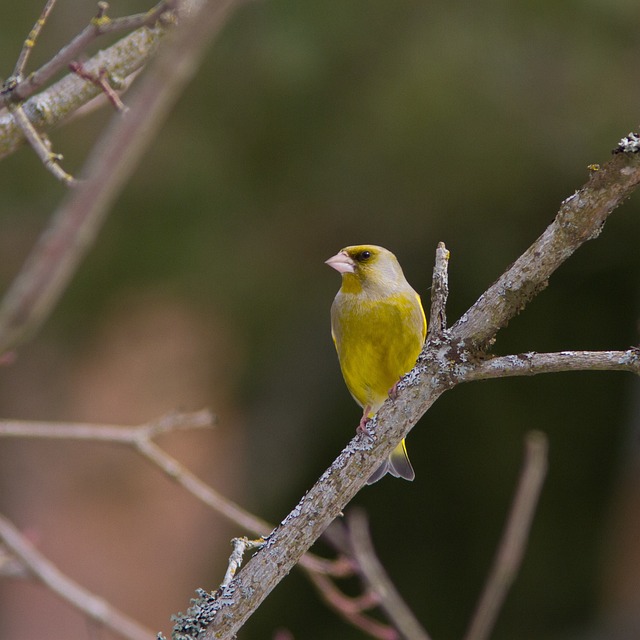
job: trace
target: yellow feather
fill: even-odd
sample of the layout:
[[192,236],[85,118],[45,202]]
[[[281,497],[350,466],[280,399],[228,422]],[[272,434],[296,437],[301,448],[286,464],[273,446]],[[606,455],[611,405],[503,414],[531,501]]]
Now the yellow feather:
[[[345,248],[326,262],[342,273],[342,285],[332,305],[331,316],[332,333],[345,383],[355,400],[367,412],[366,417],[372,417],[388,397],[389,392],[403,375],[412,369],[422,348],[426,333],[426,320],[419,296],[408,283],[395,256],[386,249],[373,245],[360,245]],[[414,476],[403,440],[385,464],[370,478],[371,483],[388,472],[412,480]]]

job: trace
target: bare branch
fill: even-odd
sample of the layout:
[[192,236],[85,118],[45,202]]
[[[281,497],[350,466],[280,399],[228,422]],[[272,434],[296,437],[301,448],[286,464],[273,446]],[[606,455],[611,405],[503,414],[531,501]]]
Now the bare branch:
[[634,347],[624,351],[567,351],[552,353],[542,353],[530,352],[521,354],[490,358],[476,363],[468,367],[462,366],[461,371],[460,381],[469,381],[519,376],[529,376],[547,373],[574,371],[625,371],[640,375],[640,349]]
[[155,637],[153,633],[125,614],[116,609],[105,600],[95,595],[63,574],[59,569],[30,544],[28,540],[19,532],[9,520],[0,515],[0,538],[12,555],[19,560],[27,570],[54,593],[81,611],[88,617],[128,640],[150,640]]
[[134,427],[127,427],[116,425],[98,425],[87,423],[41,422],[37,421],[7,420],[0,421],[0,436],[26,438],[65,439],[99,441],[104,441],[119,444],[133,445],[140,440],[149,439],[161,434],[179,430],[214,427],[218,419],[208,410],[203,410],[198,412],[188,413],[171,413],[147,424]]
[[0,436],[57,439],[70,439],[106,442],[131,446],[145,458],[159,468],[173,480],[202,502],[245,530],[260,536],[270,531],[273,527],[268,523],[254,516],[220,494],[193,474],[177,460],[163,450],[150,439],[157,435],[179,429],[204,428],[213,426],[214,418],[209,411],[202,411],[189,414],[172,414],[157,421],[136,427],[126,427],[111,425],[100,425],[73,423],[57,423],[14,421],[0,421]]
[[369,531],[368,523],[364,511],[356,509],[349,512],[348,523],[352,552],[356,560],[362,576],[371,590],[377,594],[379,605],[402,637],[411,640],[431,640],[428,635],[404,601],[387,575],[375,552]]
[[525,460],[519,483],[504,532],[488,579],[464,640],[486,640],[492,630],[507,593],[513,582],[521,563],[535,510],[547,470],[547,438],[542,432],[535,431],[528,433],[525,444]]

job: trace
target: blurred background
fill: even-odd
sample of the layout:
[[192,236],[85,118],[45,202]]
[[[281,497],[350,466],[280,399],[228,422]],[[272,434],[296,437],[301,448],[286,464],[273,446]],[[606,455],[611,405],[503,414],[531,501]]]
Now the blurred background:
[[[172,410],[212,409],[221,421],[214,431],[165,435],[159,443],[213,486],[266,520],[280,521],[352,437],[361,413],[343,384],[329,331],[329,309],[340,278],[322,262],[349,243],[377,243],[396,252],[409,280],[427,302],[436,243],[443,240],[451,251],[449,319],[452,323],[548,225],[561,203],[587,180],[589,164],[606,162],[618,139],[638,126],[640,98],[637,4],[631,0],[506,2],[497,1],[267,0],[243,7],[226,26],[112,212],[95,246],[43,330],[19,350],[14,364],[0,368],[0,417],[124,424],[144,423]],[[638,382],[623,373],[575,373],[472,384],[445,394],[413,430],[407,442],[418,478],[411,484],[390,478],[363,490],[353,502],[367,509],[377,550],[398,588],[434,639],[461,638],[491,563],[520,470],[524,433],[542,428],[550,440],[550,467],[521,572],[499,619],[494,639],[640,638],[640,479]],[[2,440],[0,444],[0,507],[61,570],[151,628],[170,633],[170,614],[186,608],[196,586],[215,590],[224,574],[232,537],[245,533],[211,513],[129,450],[101,444]],[[548,288],[497,339],[495,354],[572,349],[623,349],[638,342],[640,202],[636,193],[610,220],[599,238],[582,248],[551,280]],[[0,286],[6,290],[64,193],[29,148],[0,162]],[[300,572],[293,571],[239,633],[241,638],[271,638],[277,629],[288,629],[296,639],[364,638],[324,607]],[[36,584],[6,580],[0,583],[0,636],[20,640],[94,637],[84,618]],[[89,2],[60,0],[31,59],[34,70],[88,23],[96,8]],[[5,8],[0,26],[0,76],[9,76],[23,40],[42,8],[42,0],[25,0]],[[54,147],[74,173],[112,113],[105,109],[51,134]],[[148,9],[147,2],[112,1],[111,16]]]

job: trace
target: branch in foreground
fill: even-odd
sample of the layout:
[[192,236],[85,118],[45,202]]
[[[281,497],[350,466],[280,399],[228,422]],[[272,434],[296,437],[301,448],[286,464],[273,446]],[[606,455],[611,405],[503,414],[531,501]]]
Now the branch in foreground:
[[105,600],[95,595],[63,574],[60,570],[28,542],[9,520],[0,515],[0,538],[14,557],[18,559],[27,570],[54,593],[82,612],[89,618],[128,640],[151,640],[153,633],[111,605]]
[[464,640],[485,640],[489,637],[508,591],[514,580],[522,560],[534,513],[547,471],[547,438],[542,432],[533,431],[527,434],[525,445],[525,457],[524,466],[505,529],[492,569]]
[[[0,305],[0,354],[13,348],[37,330],[48,315],[69,282],[81,260],[91,246],[112,204],[158,130],[181,91],[194,74],[209,42],[225,22],[232,10],[245,0],[221,0],[214,4],[207,4],[202,10],[185,21],[174,33],[174,41],[158,55],[153,68],[138,89],[127,116],[116,119],[95,146],[81,174],[87,178],[67,198],[54,215],[51,225],[43,234]],[[101,65],[94,70],[88,63],[84,66],[89,73],[98,72]],[[80,79],[76,79],[84,84],[94,86]]]

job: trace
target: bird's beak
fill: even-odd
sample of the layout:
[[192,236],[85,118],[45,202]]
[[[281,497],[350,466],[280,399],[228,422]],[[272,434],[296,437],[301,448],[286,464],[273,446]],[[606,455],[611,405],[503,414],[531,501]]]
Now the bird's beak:
[[325,261],[325,263],[342,274],[347,273],[355,273],[355,263],[349,255],[343,251],[340,251],[339,253]]

